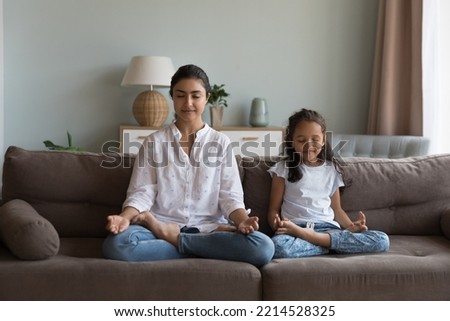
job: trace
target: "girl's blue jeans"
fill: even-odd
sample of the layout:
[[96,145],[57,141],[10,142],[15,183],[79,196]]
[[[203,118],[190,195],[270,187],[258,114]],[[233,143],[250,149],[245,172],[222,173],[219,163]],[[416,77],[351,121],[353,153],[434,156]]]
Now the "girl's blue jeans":
[[239,232],[222,232],[222,231],[207,233],[180,233],[178,248],[166,241],[156,238],[152,232],[142,226],[136,225],[131,225],[128,229],[123,232],[116,235],[110,234],[105,240],[103,244],[103,254],[105,258],[127,261],[152,261],[193,257],[198,257],[229,260],[246,262],[257,266],[261,266],[267,263],[272,259],[274,252],[274,245],[271,239],[264,234],[258,231],[245,235]]
[[367,231],[359,233],[353,233],[346,230],[342,230],[331,224],[326,223],[324,224],[315,224],[314,229],[317,232],[329,233],[331,240],[331,247],[327,248],[312,244],[302,239],[285,234],[276,235],[272,237],[275,247],[275,251],[274,258],[296,258],[321,255],[332,252],[342,254],[372,253],[388,251],[390,242],[388,237],[384,232],[376,231]]

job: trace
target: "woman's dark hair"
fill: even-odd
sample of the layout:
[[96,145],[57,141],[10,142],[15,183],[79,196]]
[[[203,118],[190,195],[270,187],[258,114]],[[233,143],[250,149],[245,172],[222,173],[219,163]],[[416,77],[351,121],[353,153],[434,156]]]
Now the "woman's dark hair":
[[319,159],[332,162],[338,171],[341,173],[341,170],[339,164],[334,157],[330,142],[326,138],[326,123],[324,118],[322,115],[315,111],[307,109],[301,109],[300,111],[296,112],[289,117],[288,127],[286,127],[285,142],[285,152],[287,156],[286,163],[289,169],[288,176],[288,182],[297,182],[304,176],[299,166],[299,165],[302,160],[300,154],[296,152],[293,144],[294,138],[294,132],[298,124],[302,121],[311,121],[320,124],[325,141],[325,144],[320,152],[318,156]]
[[173,88],[179,81],[183,79],[187,79],[191,78],[200,80],[203,84],[204,89],[205,87],[206,95],[208,96],[211,90],[211,88],[207,74],[198,66],[192,64],[188,64],[180,67],[179,68],[172,77],[171,80],[170,90],[169,93],[172,98],[173,96]]

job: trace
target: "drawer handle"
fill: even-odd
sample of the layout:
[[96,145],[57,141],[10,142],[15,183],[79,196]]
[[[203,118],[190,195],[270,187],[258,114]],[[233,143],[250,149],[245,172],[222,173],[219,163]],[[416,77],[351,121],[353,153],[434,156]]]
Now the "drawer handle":
[[136,138],[141,139],[145,139],[149,136],[139,136]]
[[251,141],[258,140],[258,137],[249,136],[247,137],[242,137],[242,140],[247,141]]

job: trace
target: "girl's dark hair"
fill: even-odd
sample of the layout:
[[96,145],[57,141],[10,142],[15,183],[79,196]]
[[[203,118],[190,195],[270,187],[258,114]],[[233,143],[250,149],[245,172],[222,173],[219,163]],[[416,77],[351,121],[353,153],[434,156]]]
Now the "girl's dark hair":
[[301,110],[292,114],[289,118],[288,126],[286,127],[285,142],[286,164],[289,170],[288,175],[288,182],[297,182],[304,176],[299,165],[302,160],[300,154],[296,152],[293,143],[294,139],[293,135],[297,125],[302,121],[311,121],[320,124],[325,141],[325,144],[318,156],[319,159],[332,162],[338,171],[338,172],[342,173],[341,169],[334,156],[331,145],[328,139],[326,139],[326,123],[324,118],[322,115],[315,111],[307,109],[301,109]]
[[179,81],[183,79],[187,79],[191,78],[200,80],[203,84],[204,89],[205,87],[206,95],[208,96],[211,90],[211,88],[207,74],[198,66],[192,64],[188,64],[180,67],[179,68],[172,77],[171,80],[170,90],[169,93],[172,98],[173,96],[173,88]]

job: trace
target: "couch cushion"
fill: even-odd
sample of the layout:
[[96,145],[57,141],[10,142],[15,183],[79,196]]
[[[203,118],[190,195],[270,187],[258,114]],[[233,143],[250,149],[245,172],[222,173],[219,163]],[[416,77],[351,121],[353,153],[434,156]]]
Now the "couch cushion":
[[369,300],[373,301],[382,300],[450,300],[450,254],[450,242],[444,236],[390,236],[391,245],[389,252],[374,254],[340,255],[334,254],[296,259],[275,259],[261,269],[264,282],[263,299],[280,301],[291,300],[301,300],[305,301],[326,300],[330,301],[345,300],[352,301]]
[[244,200],[246,207],[252,209],[251,216],[259,216],[259,221],[260,231],[268,235],[274,235],[272,230],[267,222],[267,211],[269,204],[271,188],[271,177],[267,170],[277,161],[275,161],[268,157],[257,158],[243,157],[241,161],[241,165],[244,170],[243,180]]
[[128,262],[102,259],[101,252],[102,238],[61,238],[60,252],[49,260],[31,261],[26,264],[18,264],[17,260],[0,246],[0,300],[137,300],[144,301],[199,300],[203,301],[216,300],[261,300],[262,290],[262,283],[260,271],[252,265],[240,262],[195,258],[146,262]]
[[[450,205],[450,155],[432,155],[398,159],[352,158],[345,158],[342,168],[344,175],[344,181],[351,181],[351,185],[344,190],[341,199],[343,208],[352,219],[357,219],[357,213],[361,210],[366,214],[367,224],[370,229],[381,230],[389,234],[416,235],[442,235],[441,222],[441,217],[443,213]],[[245,171],[243,183],[246,206],[252,208],[252,212],[260,217],[262,231],[271,236],[272,232],[266,221],[267,209],[269,204],[271,179],[266,170],[275,163],[276,159],[263,158],[243,158],[241,163]]]
[[450,205],[450,155],[433,155],[391,160],[385,159],[357,158],[345,158],[343,168],[344,176],[352,181],[351,186],[345,189],[342,198],[342,206],[353,219],[357,213],[361,209],[366,214],[368,227],[372,229],[378,229],[390,234],[415,235],[442,235],[440,219],[443,213]]
[[55,229],[51,223],[40,215],[27,203],[21,200],[12,200],[0,207],[0,237],[8,248],[16,257],[26,260],[35,260],[46,259],[57,254],[59,249],[60,244],[59,237]]
[[41,215],[47,219],[54,225],[60,236],[99,237],[106,236],[105,224],[107,215],[120,212],[122,204],[126,196],[126,192],[131,175],[132,158],[122,157],[118,154],[110,155],[91,153],[62,152],[54,151],[29,151],[16,147],[9,147],[5,155],[3,175],[3,186],[2,195],[5,202],[14,199],[22,199],[29,203]]
[[450,239],[450,208],[448,208],[443,214],[441,218],[441,227],[444,235],[449,239]]

